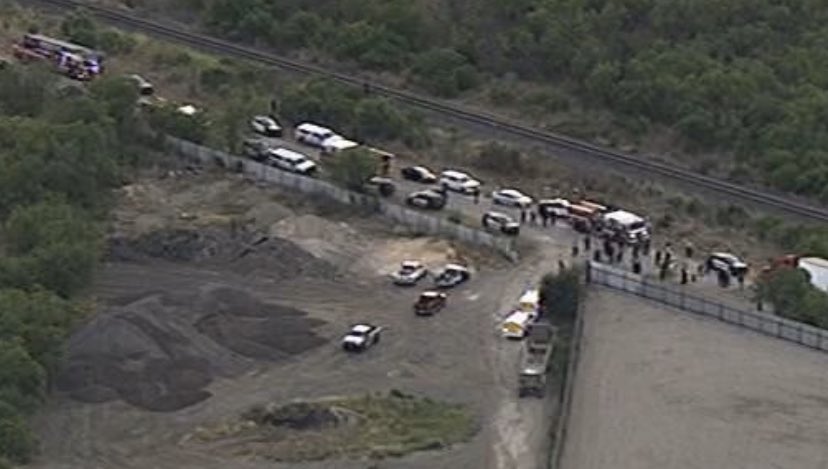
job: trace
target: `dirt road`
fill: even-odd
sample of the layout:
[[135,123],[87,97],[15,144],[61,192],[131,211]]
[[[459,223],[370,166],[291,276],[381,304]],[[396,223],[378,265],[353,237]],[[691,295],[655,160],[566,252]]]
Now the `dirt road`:
[[582,358],[576,378],[573,405],[562,465],[563,469],[707,469],[711,468],[756,469],[799,469],[828,468],[828,356],[793,345],[712,321],[661,308],[637,298],[601,289],[590,289],[587,302]]

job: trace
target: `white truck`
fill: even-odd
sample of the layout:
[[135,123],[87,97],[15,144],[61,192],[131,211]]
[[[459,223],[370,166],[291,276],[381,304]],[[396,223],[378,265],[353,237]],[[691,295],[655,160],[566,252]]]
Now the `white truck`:
[[797,267],[806,271],[810,277],[811,284],[817,288],[828,293],[828,259],[813,257],[803,257],[798,260]]
[[511,312],[501,324],[500,328],[502,336],[506,338],[520,340],[527,336],[531,326],[537,317],[537,313],[530,311],[524,311],[519,309]]
[[382,327],[365,323],[360,323],[352,326],[348,334],[342,339],[342,346],[345,351],[354,352],[360,352],[366,350],[380,342],[380,335],[383,329]]

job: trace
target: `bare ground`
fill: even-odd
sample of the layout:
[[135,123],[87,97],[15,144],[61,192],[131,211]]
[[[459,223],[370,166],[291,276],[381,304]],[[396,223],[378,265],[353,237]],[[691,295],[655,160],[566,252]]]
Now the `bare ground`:
[[573,403],[562,465],[563,469],[691,469],[695,468],[794,469],[828,468],[828,355],[722,324],[660,307],[637,298],[602,289],[592,289],[588,292],[582,357],[576,377]]
[[[100,306],[98,315],[77,332],[69,344],[66,363],[52,400],[33,423],[42,442],[42,453],[30,467],[41,469],[96,468],[140,469],[297,467],[302,468],[363,468],[367,466],[405,468],[542,468],[548,443],[547,418],[552,400],[517,400],[515,384],[518,344],[502,341],[494,332],[498,320],[515,301],[523,288],[551,266],[544,260],[564,253],[570,244],[548,241],[543,253],[517,266],[432,238],[401,237],[383,222],[353,216],[338,210],[319,210],[273,191],[222,174],[199,174],[142,180],[124,189],[112,230],[113,248],[92,292]],[[255,404],[348,395],[397,389],[467,406],[481,431],[469,442],[441,451],[426,451],[401,458],[376,461],[340,460],[286,465],[239,453],[237,447],[206,445],[191,438],[197,428],[232,419]],[[405,258],[421,258],[434,266],[457,258],[472,263],[474,280],[450,293],[449,306],[435,318],[413,316],[410,307],[420,289],[394,288],[385,275]],[[351,323],[368,319],[388,327],[381,344],[363,355],[342,354],[337,341]]]

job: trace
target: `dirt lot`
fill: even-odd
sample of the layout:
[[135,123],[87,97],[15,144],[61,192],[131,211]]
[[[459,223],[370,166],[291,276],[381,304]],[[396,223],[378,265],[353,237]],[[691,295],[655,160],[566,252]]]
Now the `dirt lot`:
[[[55,397],[33,423],[42,441],[42,454],[31,467],[57,469],[84,467],[130,469],[302,467],[421,467],[530,468],[542,466],[548,438],[544,418],[550,411],[547,400],[516,400],[517,343],[504,342],[494,333],[494,325],[526,285],[550,267],[542,256],[526,259],[520,266],[440,240],[400,236],[401,230],[382,220],[352,215],[344,209],[305,202],[223,173],[192,173],[183,171],[145,178],[125,188],[113,223],[109,256],[93,290],[100,311],[69,340],[65,363],[55,385]],[[430,451],[382,461],[348,460],[286,465],[237,454],[236,448],[201,444],[191,437],[198,428],[234,418],[256,404],[359,394],[397,389],[467,406],[480,430],[470,442],[442,451]],[[474,270],[473,280],[450,293],[449,305],[437,318],[416,318],[409,309],[420,289],[394,288],[385,275],[405,258],[419,258],[436,267],[448,260],[468,262]],[[370,320],[388,327],[381,344],[367,353],[351,357],[340,350],[338,340],[351,322]],[[549,241],[544,253],[561,255],[569,246]]]
[[563,469],[732,468],[757,469],[766,468],[828,468],[828,356],[730,326],[661,308],[639,299],[606,290],[591,289],[587,303],[582,360],[577,375],[568,437],[562,465]]

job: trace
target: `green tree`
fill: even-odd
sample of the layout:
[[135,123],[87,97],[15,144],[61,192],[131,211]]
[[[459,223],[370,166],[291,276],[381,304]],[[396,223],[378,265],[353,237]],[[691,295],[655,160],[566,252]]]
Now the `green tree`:
[[540,287],[540,306],[545,315],[552,317],[571,318],[576,316],[580,303],[583,292],[581,281],[581,271],[578,269],[568,269],[558,273],[548,273],[541,278]]
[[46,377],[44,369],[28,354],[20,340],[9,341],[0,339],[0,401],[5,401],[16,409],[27,414],[33,412],[42,401],[45,395],[45,383]]
[[10,461],[20,464],[24,464],[30,461],[31,456],[35,450],[37,445],[36,439],[26,424],[22,416],[14,414],[0,417],[0,468],[7,467],[11,469],[12,465],[3,461]]
[[82,45],[93,48],[98,47],[99,33],[98,26],[91,18],[87,12],[83,10],[76,10],[65,17],[61,24],[61,31],[69,40]]
[[0,113],[13,116],[19,115],[26,116],[33,116],[41,113],[51,98],[55,77],[44,64],[32,64],[33,66],[24,71],[21,67],[6,67],[0,68]]
[[355,148],[334,156],[332,160],[327,166],[333,179],[338,183],[351,190],[360,191],[364,190],[365,183],[376,174],[377,164],[377,159],[367,150],[360,148]]
[[412,70],[420,84],[428,90],[440,96],[447,97],[455,97],[461,92],[475,87],[478,81],[477,72],[464,55],[452,49],[446,48],[442,49],[433,49],[418,55],[413,64]]
[[823,328],[828,328],[828,294],[811,285],[807,271],[799,269],[783,269],[773,273],[758,284],[758,297],[772,304],[776,313],[784,317]]
[[37,290],[30,292],[8,289],[0,291],[0,340],[10,341],[20,337],[25,348],[36,361],[47,370],[53,370],[61,353],[61,346],[68,330],[81,315],[81,310],[75,305],[45,290]]
[[358,137],[369,139],[395,139],[403,136],[412,124],[404,115],[387,100],[383,98],[368,98],[360,101],[354,110],[355,126]]
[[20,206],[14,209],[6,221],[3,233],[7,244],[8,252],[13,255],[21,255],[28,254],[39,247],[64,243],[73,244],[79,243],[90,246],[95,244],[99,238],[100,234],[86,213],[64,202],[58,201],[47,201],[28,206]]

